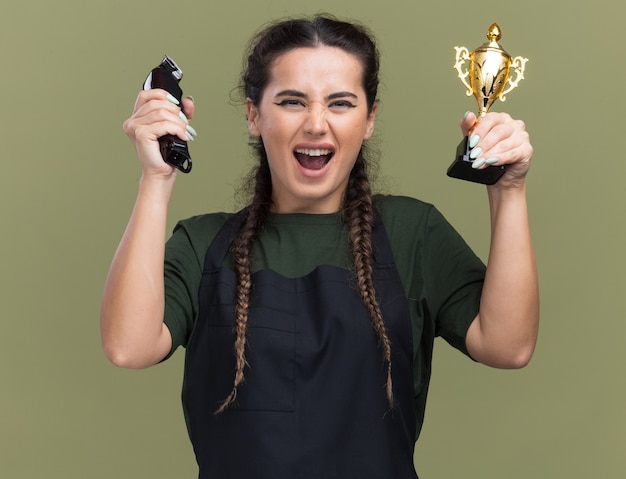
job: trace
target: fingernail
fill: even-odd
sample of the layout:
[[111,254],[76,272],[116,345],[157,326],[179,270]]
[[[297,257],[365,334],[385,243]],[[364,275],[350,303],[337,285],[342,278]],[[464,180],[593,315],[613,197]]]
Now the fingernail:
[[470,111],[466,111],[463,117],[463,119],[464,121],[467,117],[469,115]]
[[186,134],[187,141],[193,141],[191,142],[195,141],[195,139],[188,131]]
[[176,105],[179,105],[180,103],[174,96],[169,93],[168,92],[166,99],[167,97],[167,100]]
[[470,157],[471,159],[475,159],[481,155],[482,153],[482,149],[479,147],[477,147],[473,149],[472,150],[470,153]]
[[494,164],[498,163],[499,159],[500,158],[495,157],[494,158],[490,158],[486,160],[486,163],[490,165],[494,165]]
[[179,117],[183,120],[187,125],[189,122],[187,118],[183,112],[181,112],[183,111],[179,112]]
[[187,127],[186,128],[188,133],[194,136],[197,136],[197,132],[196,131],[191,125],[187,125]]
[[480,136],[478,135],[473,135],[470,139],[469,144],[470,148],[474,148],[478,143],[480,140]]
[[189,95],[186,97],[189,99],[194,103],[195,103],[195,100],[193,96]]
[[474,160],[471,165],[473,169],[477,169],[483,166],[486,162],[487,161],[483,158],[479,158],[479,159]]

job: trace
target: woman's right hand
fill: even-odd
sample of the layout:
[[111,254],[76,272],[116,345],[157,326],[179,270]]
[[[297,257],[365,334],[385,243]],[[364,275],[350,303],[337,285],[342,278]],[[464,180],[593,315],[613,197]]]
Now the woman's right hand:
[[[106,355],[115,365],[132,368],[141,368],[151,366],[164,358],[171,349],[171,334],[163,321],[165,300],[164,271],[164,256],[168,207],[177,170],[163,161],[160,151],[158,139],[168,133],[190,141],[195,133],[185,120],[177,103],[165,90],[154,89],[139,92],[132,117],[124,122],[124,129],[136,149],[142,168],[142,175],[135,204],[128,225],[116,252],[104,288],[101,311],[101,331],[103,346]],[[193,100],[183,99],[186,116],[192,118],[194,111]]]
[[183,114],[177,100],[166,91],[161,89],[142,90],[138,95],[134,108],[132,116],[124,122],[123,129],[133,144],[138,155],[144,176],[175,177],[176,169],[163,161],[160,151],[158,139],[168,133],[187,141],[194,141],[195,130],[189,126],[188,121],[194,116],[194,102],[189,98],[183,99],[183,107],[186,113]]

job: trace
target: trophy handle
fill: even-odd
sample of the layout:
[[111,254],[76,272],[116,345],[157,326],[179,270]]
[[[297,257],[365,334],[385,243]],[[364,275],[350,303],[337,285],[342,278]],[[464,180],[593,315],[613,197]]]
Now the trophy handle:
[[469,62],[470,58],[469,50],[465,47],[455,47],[456,53],[456,61],[454,67],[457,70],[459,78],[467,88],[466,95],[470,96],[474,93],[471,86],[467,79],[469,75],[469,70],[462,71],[463,64],[466,62]]
[[499,96],[499,98],[503,103],[506,99],[505,95],[509,93],[512,90],[517,87],[518,83],[524,78],[525,65],[528,59],[520,56],[517,56],[512,60],[510,69],[515,71],[516,75],[513,80],[510,76],[508,79],[508,83],[507,87],[503,90]]

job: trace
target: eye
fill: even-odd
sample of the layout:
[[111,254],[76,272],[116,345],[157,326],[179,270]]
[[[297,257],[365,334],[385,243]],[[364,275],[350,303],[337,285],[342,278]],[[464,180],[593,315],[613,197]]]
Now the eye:
[[298,107],[303,107],[304,105],[302,101],[297,99],[291,99],[287,98],[275,103],[276,105],[284,107],[293,107],[291,108]]
[[355,105],[351,102],[347,100],[339,100],[332,102],[330,105],[331,108],[342,109],[346,109],[355,108],[356,105]]

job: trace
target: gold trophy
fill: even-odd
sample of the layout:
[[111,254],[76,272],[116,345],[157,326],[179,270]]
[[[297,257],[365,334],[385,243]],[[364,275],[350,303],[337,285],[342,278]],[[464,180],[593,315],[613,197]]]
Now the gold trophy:
[[[498,97],[502,102],[506,99],[505,95],[515,88],[524,77],[525,64],[529,60],[520,56],[512,58],[498,43],[502,35],[498,24],[494,23],[489,28],[487,34],[488,41],[471,52],[465,47],[455,47],[456,53],[456,62],[454,67],[458,72],[458,76],[467,88],[466,96],[474,95],[478,104],[479,110],[478,121],[487,114],[488,110]],[[448,169],[447,176],[489,185],[497,182],[504,172],[505,166],[490,166],[481,170],[471,168],[473,160],[470,156],[469,137],[466,136],[458,146],[456,159]],[[467,70],[463,71],[466,62],[470,62]],[[511,71],[515,72],[515,78],[511,78]]]

